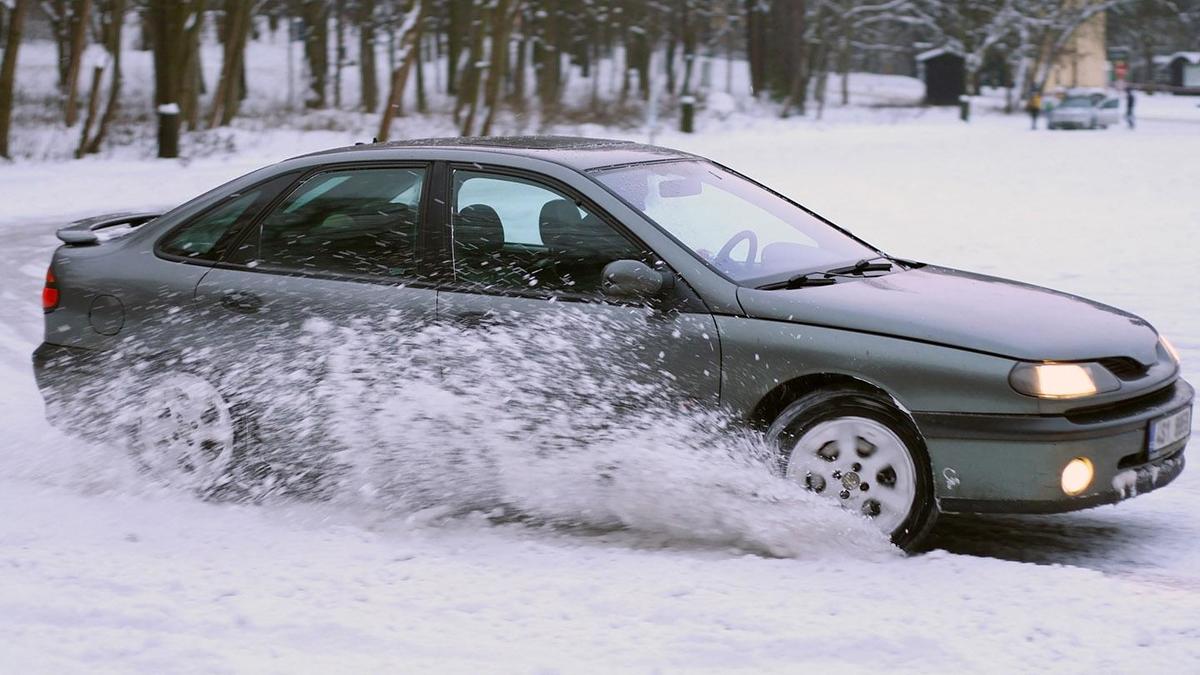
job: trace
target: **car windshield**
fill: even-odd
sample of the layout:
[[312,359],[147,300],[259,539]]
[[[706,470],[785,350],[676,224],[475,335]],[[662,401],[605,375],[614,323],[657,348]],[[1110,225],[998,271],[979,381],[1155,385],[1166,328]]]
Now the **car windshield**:
[[878,252],[782,197],[749,180],[705,161],[683,161],[637,165],[602,171],[596,176],[603,184],[711,266],[734,281],[748,286],[811,271],[819,271],[878,256]]
[[1075,98],[1066,98],[1062,104],[1062,107],[1070,107],[1089,108],[1093,106],[1091,98],[1077,97]]

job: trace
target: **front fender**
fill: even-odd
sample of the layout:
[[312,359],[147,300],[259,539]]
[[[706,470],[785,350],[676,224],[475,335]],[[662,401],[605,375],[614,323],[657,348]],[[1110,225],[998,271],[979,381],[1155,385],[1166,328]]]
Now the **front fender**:
[[890,394],[911,413],[925,411],[1004,414],[1038,414],[1037,400],[1015,393],[1008,383],[1008,376],[1015,362],[1011,359],[899,338],[826,327],[733,316],[717,316],[722,353],[722,405],[747,417],[772,390],[792,380],[816,374],[842,375],[865,381]]

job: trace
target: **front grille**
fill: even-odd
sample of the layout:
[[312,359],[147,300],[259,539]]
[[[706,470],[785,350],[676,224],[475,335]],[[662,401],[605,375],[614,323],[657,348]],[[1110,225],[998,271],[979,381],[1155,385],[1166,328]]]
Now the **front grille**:
[[1115,376],[1122,380],[1132,380],[1137,379],[1145,375],[1149,368],[1136,360],[1128,357],[1111,357],[1100,359],[1098,362]]
[[1102,422],[1135,414],[1148,408],[1164,404],[1175,396],[1176,385],[1173,383],[1166,387],[1137,397],[1102,405],[1078,408],[1066,411],[1064,414],[1067,419],[1077,424],[1084,424]]

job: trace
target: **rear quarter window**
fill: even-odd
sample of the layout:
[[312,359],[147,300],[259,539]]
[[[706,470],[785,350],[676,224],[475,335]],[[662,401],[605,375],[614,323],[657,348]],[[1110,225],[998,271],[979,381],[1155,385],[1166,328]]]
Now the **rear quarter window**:
[[159,245],[158,252],[171,256],[199,260],[216,261],[222,256],[227,246],[244,225],[254,220],[272,200],[295,181],[295,173],[275,178],[246,190],[230,194],[200,215],[168,234]]

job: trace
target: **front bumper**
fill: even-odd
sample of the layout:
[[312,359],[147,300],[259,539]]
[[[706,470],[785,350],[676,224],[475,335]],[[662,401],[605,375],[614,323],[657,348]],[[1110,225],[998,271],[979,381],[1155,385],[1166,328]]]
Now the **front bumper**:
[[[1072,411],[1064,415],[1034,416],[915,413],[914,418],[926,441],[934,471],[936,497],[942,512],[977,513],[1050,513],[1076,510],[1119,501],[1165,486],[1182,472],[1187,438],[1167,447],[1152,459],[1148,454],[1148,426],[1154,420],[1193,404],[1194,390],[1180,378],[1164,389],[1101,409]],[[1060,489],[1061,469],[1074,457],[1088,457],[1096,472],[1089,489],[1072,498]]]

